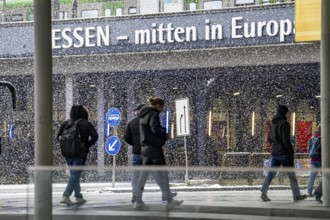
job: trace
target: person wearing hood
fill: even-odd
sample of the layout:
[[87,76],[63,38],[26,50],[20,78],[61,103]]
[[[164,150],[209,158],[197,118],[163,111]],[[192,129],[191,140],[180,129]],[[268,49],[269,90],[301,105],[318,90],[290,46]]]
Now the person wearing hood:
[[[143,104],[140,104],[135,108],[133,109],[136,116],[135,118],[128,122],[127,126],[125,127],[123,139],[125,140],[125,142],[132,146],[132,165],[135,166],[142,166],[143,164],[143,156],[141,153],[140,132],[139,128],[140,124],[140,116],[139,118],[141,108],[147,105]],[[136,200],[134,196],[136,191],[137,183],[138,182],[141,171],[139,170],[133,170],[132,173],[132,181],[131,179],[132,191],[133,196],[130,202],[134,203]],[[156,181],[156,182],[160,184],[160,179],[158,175],[155,174],[157,173],[152,173],[153,177]],[[176,196],[178,194],[176,193],[171,193],[172,197]],[[164,195],[161,201],[165,201]]]
[[[162,147],[166,143],[167,137],[166,131],[161,126],[160,120],[159,113],[163,111],[164,106],[164,102],[161,98],[157,97],[152,97],[148,99],[151,106],[144,106],[140,111],[140,121],[139,128],[140,134],[141,152],[143,156],[143,166],[165,166],[166,164],[165,158]],[[169,209],[178,206],[184,202],[182,201],[174,200],[171,192],[170,191],[169,183],[168,172],[163,170],[159,170],[155,171],[154,175],[159,176],[159,181],[157,182],[167,203],[167,209]],[[134,204],[134,208],[138,210],[143,210],[148,208],[142,200],[142,196],[145,184],[150,172],[147,170],[143,170],[140,174],[140,176],[137,184],[137,188],[134,196],[136,200]]]
[[[72,123],[79,120],[77,125],[80,135],[80,140],[84,143],[85,149],[82,153],[77,156],[73,157],[65,157],[66,162],[68,166],[84,166],[89,152],[89,148],[96,143],[97,139],[98,139],[98,135],[94,127],[88,120],[88,111],[81,105],[73,105],[71,109],[70,115],[70,119],[69,119],[62,123],[58,132],[56,138],[59,142],[61,140],[61,136],[64,130],[68,123]],[[69,205],[76,204],[84,204],[86,201],[81,193],[80,180],[81,175],[82,171],[80,170],[70,170],[70,175],[65,191],[64,191],[61,203]],[[70,197],[73,192],[76,199],[75,204],[71,201]]]
[[[268,140],[271,146],[271,156],[272,154],[271,163],[271,169],[278,168],[282,165],[284,168],[293,169],[294,167],[294,152],[293,147],[290,140],[290,125],[288,121],[286,116],[288,112],[288,108],[283,105],[278,105],[277,113],[272,120],[270,127],[269,136]],[[300,192],[296,176],[294,171],[285,171],[289,178],[290,182],[291,189],[293,194],[293,200],[296,201],[307,199],[307,195],[301,195]],[[277,172],[272,169],[265,178],[264,182],[261,189],[261,195],[260,197],[264,202],[271,201],[267,195],[270,183],[275,176]]]

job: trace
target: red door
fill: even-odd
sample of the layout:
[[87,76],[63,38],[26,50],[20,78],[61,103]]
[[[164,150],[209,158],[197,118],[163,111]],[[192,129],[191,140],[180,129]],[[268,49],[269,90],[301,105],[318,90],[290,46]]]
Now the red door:
[[312,135],[312,122],[308,121],[297,121],[296,126],[296,139],[297,147],[296,152],[303,153],[307,153],[307,145],[308,141]]

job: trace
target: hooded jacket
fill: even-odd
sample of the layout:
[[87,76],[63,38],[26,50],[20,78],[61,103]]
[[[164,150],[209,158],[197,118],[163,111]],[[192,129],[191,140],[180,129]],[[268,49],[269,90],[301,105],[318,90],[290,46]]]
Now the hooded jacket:
[[58,132],[56,139],[59,141],[64,128],[69,121],[72,120],[77,121],[75,120],[81,119],[77,125],[81,136],[81,141],[85,143],[86,148],[86,152],[83,156],[82,154],[81,157],[86,158],[90,147],[95,144],[98,138],[98,135],[94,127],[88,120],[88,113],[86,109],[81,105],[75,105],[71,107],[70,115],[70,119],[62,123]]
[[283,155],[294,154],[293,146],[292,145],[290,139],[290,125],[285,115],[281,114],[276,114],[272,120],[271,127],[270,125],[269,141],[271,145],[271,154],[274,155]]
[[148,106],[144,107],[140,110],[140,140],[142,148],[142,153],[144,156],[157,157],[161,155],[159,154],[163,155],[162,148],[166,141],[166,134],[165,130],[161,127],[159,113],[155,108]]

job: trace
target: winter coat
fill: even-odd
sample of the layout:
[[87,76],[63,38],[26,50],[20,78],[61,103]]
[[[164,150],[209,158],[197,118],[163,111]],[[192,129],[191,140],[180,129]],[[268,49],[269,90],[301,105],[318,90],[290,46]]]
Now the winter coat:
[[271,154],[274,155],[283,155],[294,154],[293,146],[292,146],[290,138],[290,125],[285,115],[280,114],[276,114],[272,120],[271,127],[270,125],[269,141],[271,145]]
[[148,106],[144,107],[140,110],[140,140],[142,148],[142,154],[151,158],[155,159],[159,158],[163,158],[163,153],[162,146],[165,144],[166,140],[166,134],[165,130],[161,127],[159,113],[155,108]]
[[141,154],[141,150],[140,135],[139,127],[140,123],[140,117],[135,117],[137,118],[132,119],[127,125],[124,132],[124,139],[128,144],[132,146],[132,153],[135,154]]
[[86,158],[90,147],[95,144],[98,138],[98,135],[94,127],[88,120],[88,113],[86,109],[83,106],[79,105],[74,105],[76,106],[72,106],[70,114],[71,119],[67,120],[61,124],[59,131],[58,131],[56,139],[59,141],[64,128],[69,121],[72,120],[77,121],[75,120],[81,119],[78,124],[78,128],[80,132],[81,137],[81,141],[85,143],[86,151],[84,155],[81,155],[82,158]]

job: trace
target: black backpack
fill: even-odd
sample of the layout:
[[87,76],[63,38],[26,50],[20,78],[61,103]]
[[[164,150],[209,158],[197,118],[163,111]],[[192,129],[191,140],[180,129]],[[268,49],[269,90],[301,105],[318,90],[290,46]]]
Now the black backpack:
[[60,144],[61,152],[64,157],[75,157],[83,155],[84,151],[85,151],[85,145],[86,144],[81,141],[79,129],[77,125],[83,119],[79,119],[75,121],[72,118],[65,123],[62,134],[60,136]]

